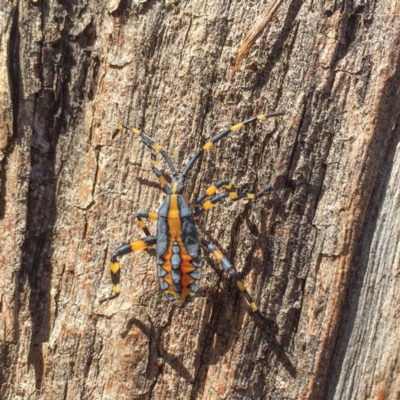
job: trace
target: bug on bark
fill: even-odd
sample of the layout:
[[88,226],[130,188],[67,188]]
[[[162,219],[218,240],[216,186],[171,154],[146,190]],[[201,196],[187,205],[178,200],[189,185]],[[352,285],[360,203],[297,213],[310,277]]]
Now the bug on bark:
[[[258,193],[238,192],[232,189],[232,185],[226,180],[219,181],[210,187],[193,202],[189,202],[184,195],[184,184],[188,174],[195,163],[203,153],[211,148],[218,141],[231,132],[236,131],[253,122],[271,117],[283,115],[284,111],[269,114],[262,114],[230,127],[213,137],[198,151],[191,158],[181,174],[179,175],[167,153],[146,134],[136,129],[126,125],[120,125],[117,130],[126,129],[139,136],[140,140],[151,150],[151,168],[166,191],[167,195],[158,212],[141,211],[136,214],[139,225],[146,234],[145,238],[120,246],[112,254],[110,268],[114,294],[101,300],[100,303],[117,298],[120,293],[120,265],[118,260],[121,256],[144,249],[150,246],[156,245],[157,263],[157,271],[159,286],[169,300],[178,307],[184,307],[190,302],[198,291],[200,279],[202,274],[200,247],[210,252],[235,281],[237,286],[249,304],[253,312],[258,312],[258,308],[245,287],[231,263],[213,244],[199,236],[195,220],[200,215],[210,209],[216,204],[226,198],[235,201],[242,199],[254,200],[271,190],[271,186],[266,187]],[[161,171],[156,168],[156,158],[158,153],[162,154],[172,173],[172,183],[168,183]],[[157,221],[157,235],[153,237],[142,218]],[[222,194],[216,194],[220,188],[226,189]]]

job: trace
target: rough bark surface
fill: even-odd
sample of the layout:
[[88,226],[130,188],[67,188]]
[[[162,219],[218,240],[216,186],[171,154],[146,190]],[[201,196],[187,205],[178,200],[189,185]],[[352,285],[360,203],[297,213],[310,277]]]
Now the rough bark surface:
[[[3,2],[0,14],[0,156],[1,162],[0,231],[0,397],[4,399],[396,399],[400,397],[399,185],[400,163],[400,4],[394,0],[333,0],[315,1],[285,0],[232,78],[231,73],[240,43],[271,2],[267,1],[186,0],[12,1]],[[267,319],[251,317],[237,289],[214,261],[205,255],[200,295],[183,311],[168,302],[158,288],[153,249],[122,258],[122,294],[116,301],[100,305],[98,300],[110,293],[109,258],[117,246],[143,236],[134,216],[139,209],[156,211],[163,196],[150,169],[150,154],[135,136],[123,131],[112,137],[113,129],[123,121],[144,130],[167,150],[175,164],[181,167],[212,133],[259,113],[284,109],[289,113],[232,134],[202,156],[188,182],[187,192],[193,198],[218,179],[230,179],[237,187],[256,191],[271,183],[275,190],[255,203],[227,203],[209,211],[198,223],[205,237],[215,242],[235,265]]]

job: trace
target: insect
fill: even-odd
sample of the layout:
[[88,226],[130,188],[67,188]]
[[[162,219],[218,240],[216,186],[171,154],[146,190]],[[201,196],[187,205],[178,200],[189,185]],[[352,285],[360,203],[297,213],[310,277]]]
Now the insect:
[[[243,282],[230,262],[212,243],[199,236],[195,220],[218,203],[225,199],[236,201],[242,199],[254,200],[271,190],[271,186],[266,187],[258,193],[240,192],[234,191],[231,183],[226,180],[222,180],[207,188],[205,192],[192,202],[188,201],[184,194],[184,187],[187,176],[197,160],[218,141],[230,133],[239,130],[250,123],[271,117],[282,116],[285,112],[277,112],[264,115],[258,115],[243,122],[232,126],[213,137],[200,149],[191,158],[181,174],[179,175],[167,153],[146,134],[125,124],[120,125],[115,132],[120,131],[124,128],[138,135],[143,144],[151,150],[151,169],[167,194],[158,212],[141,211],[136,214],[139,225],[147,237],[120,246],[112,253],[110,267],[114,293],[110,296],[100,300],[100,303],[114,299],[120,295],[120,270],[119,257],[156,245],[157,280],[161,289],[169,300],[175,305],[181,308],[187,305],[194,297],[198,291],[200,279],[202,274],[200,249],[202,247],[213,255],[227,273],[233,278],[253,312],[258,312],[258,308],[245,287]],[[162,155],[172,173],[172,181],[170,184],[156,165],[157,153]],[[153,237],[143,219],[157,221],[157,235]],[[216,194],[220,188],[224,189],[224,193]]]

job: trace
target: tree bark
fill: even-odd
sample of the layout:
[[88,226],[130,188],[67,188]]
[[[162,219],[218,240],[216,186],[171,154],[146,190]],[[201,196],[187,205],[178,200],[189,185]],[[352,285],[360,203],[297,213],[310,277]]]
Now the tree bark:
[[[170,0],[46,1],[15,0],[4,3],[0,16],[0,146],[1,170],[0,225],[1,229],[0,310],[1,345],[0,392],[3,399],[396,399],[400,397],[399,205],[400,75],[400,5],[393,0],[359,1],[284,1],[238,68],[234,77],[231,73],[240,44],[271,2]],[[237,188],[257,191],[271,183],[274,191],[254,202],[227,202],[209,211],[198,223],[204,238],[212,240],[234,264],[265,317],[254,317],[233,283],[214,260],[204,254],[202,286],[194,302],[182,310],[171,305],[158,288],[154,249],[121,258],[121,296],[100,306],[99,299],[110,294],[109,258],[118,245],[143,237],[134,215],[140,210],[157,211],[164,196],[150,168],[150,153],[134,134],[113,131],[122,122],[142,129],[159,143],[181,170],[191,155],[217,131],[258,114],[283,109],[287,115],[254,124],[229,135],[201,157],[187,183],[186,194],[193,199],[218,179],[230,179]],[[155,235],[155,223],[147,224]]]

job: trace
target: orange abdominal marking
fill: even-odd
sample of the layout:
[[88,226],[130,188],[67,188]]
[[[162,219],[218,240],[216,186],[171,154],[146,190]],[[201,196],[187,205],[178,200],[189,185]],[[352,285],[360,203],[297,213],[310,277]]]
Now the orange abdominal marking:
[[[171,194],[167,221],[168,223],[170,237],[167,250],[163,257],[165,261],[162,267],[167,273],[163,279],[169,286],[165,291],[165,293],[171,294],[174,298],[178,306],[181,306],[185,302],[187,297],[191,295],[191,291],[188,287],[195,280],[187,274],[194,272],[195,268],[191,263],[192,258],[188,253],[181,238],[181,221],[179,213],[178,200],[178,195]],[[179,245],[181,262],[179,268],[182,276],[180,283],[182,286],[182,291],[177,295],[177,291],[174,289],[172,279],[172,273],[171,258],[173,254],[172,249],[174,243]]]

